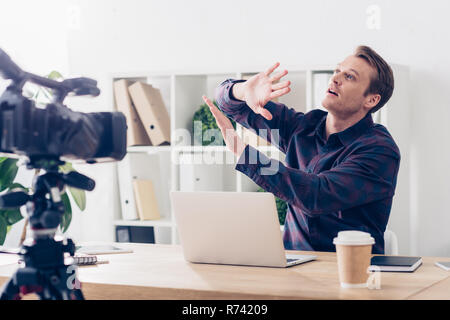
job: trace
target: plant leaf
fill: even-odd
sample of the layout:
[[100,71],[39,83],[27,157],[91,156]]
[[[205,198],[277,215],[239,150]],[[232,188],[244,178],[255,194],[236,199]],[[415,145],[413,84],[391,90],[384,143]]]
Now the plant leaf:
[[13,209],[11,210],[6,210],[6,212],[4,214],[5,220],[8,226],[16,223],[23,219],[23,217],[20,211],[20,209]]
[[27,192],[29,191],[29,188],[26,187],[19,183],[13,182],[15,183],[13,183],[8,187],[8,191],[10,191],[14,189],[21,189]]
[[65,211],[62,217],[60,227],[63,233],[65,233],[68,229],[70,225],[72,217],[72,210],[69,198],[67,193],[66,192],[61,195],[61,196],[65,209]]
[[3,216],[0,215],[0,245],[3,245],[6,238],[7,230],[7,224]]
[[78,207],[81,211],[84,211],[86,207],[86,196],[85,191],[80,189],[69,187],[68,188],[69,190],[73,199]]
[[59,169],[64,173],[68,173],[72,171],[76,171],[73,168],[72,164],[68,162],[67,162],[63,165],[59,166]]
[[18,169],[17,164],[18,159],[11,159],[9,158],[0,163],[0,192],[8,188],[13,182],[17,174]]
[[[206,103],[201,105],[193,115],[193,125],[192,129],[194,133],[194,141],[200,143],[201,141],[203,146],[212,145],[218,142],[214,141],[216,140],[210,141],[203,140],[203,136],[205,131],[209,129],[219,129],[215,119],[208,105]],[[201,132],[200,132],[194,128],[194,121],[201,121]],[[230,119],[234,129],[236,129],[236,125],[235,121]],[[214,99],[213,103],[217,108],[217,103]],[[222,144],[225,145],[225,141],[222,141]],[[222,113],[224,112],[219,109]]]
[[[81,211],[84,211],[86,207],[86,195],[84,190],[79,189],[71,187],[68,187],[68,191],[69,190],[73,200],[74,200],[76,204]],[[72,171],[75,171],[71,163],[66,162],[63,166],[59,166],[60,170],[64,173],[68,173]]]
[[47,76],[47,78],[55,80],[62,79],[63,79],[63,76],[57,71],[54,70],[50,72]]

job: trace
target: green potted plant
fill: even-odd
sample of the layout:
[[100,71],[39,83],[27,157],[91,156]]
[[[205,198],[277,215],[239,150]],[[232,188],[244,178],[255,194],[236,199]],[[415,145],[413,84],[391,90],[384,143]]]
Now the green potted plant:
[[[194,135],[194,142],[198,143],[202,143],[202,146],[213,145],[219,145],[218,141],[213,140],[209,141],[203,139],[205,131],[212,129],[216,129],[220,131],[219,127],[218,127],[214,117],[211,112],[208,105],[204,102],[193,115],[193,127],[192,127]],[[234,128],[236,128],[236,124],[235,121],[231,120]],[[201,123],[201,131],[200,126],[196,129],[196,123]],[[225,145],[222,137],[220,145]],[[212,102],[217,106],[216,100]]]
[[[18,172],[17,159],[5,157],[0,157],[0,195],[16,189],[21,189],[27,192],[31,191],[29,187],[26,187],[15,181]],[[67,187],[66,191],[61,195],[65,210],[60,226],[62,233],[66,232],[70,225],[72,218],[72,208],[70,199],[68,193],[70,193],[72,199],[82,212],[86,206],[86,200],[85,191],[70,187]],[[15,209],[0,209],[0,246],[4,243],[7,234],[13,225],[23,219],[22,215],[19,208]],[[52,100],[53,95],[47,88],[40,87],[24,89],[24,95],[34,100],[37,105],[44,105]],[[59,168],[64,174],[74,170],[69,162]],[[62,75],[56,71],[52,71],[47,77],[51,79],[62,80]],[[24,231],[25,231],[27,224],[25,224]],[[36,174],[39,172],[36,169]]]

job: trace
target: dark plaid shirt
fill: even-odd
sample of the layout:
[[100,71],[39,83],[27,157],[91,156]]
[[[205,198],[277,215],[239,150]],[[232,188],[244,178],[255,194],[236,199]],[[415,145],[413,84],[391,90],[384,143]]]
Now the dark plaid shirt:
[[325,131],[326,111],[314,110],[304,114],[279,103],[269,102],[266,106],[273,116],[272,120],[268,120],[256,114],[243,102],[234,98],[231,91],[232,85],[241,80],[226,80],[216,90],[216,100],[221,110],[232,119],[249,129],[266,129],[264,135],[286,155],[285,164],[269,157],[247,145],[235,168],[246,175],[262,188],[287,202],[288,207],[283,237],[285,249],[324,251],[336,251],[332,240],[341,230],[358,230],[369,232],[376,241],[372,253],[384,253],[384,234],[390,213],[400,161],[400,152],[392,137],[384,126],[373,123],[371,113],[346,130],[331,135],[326,139]]

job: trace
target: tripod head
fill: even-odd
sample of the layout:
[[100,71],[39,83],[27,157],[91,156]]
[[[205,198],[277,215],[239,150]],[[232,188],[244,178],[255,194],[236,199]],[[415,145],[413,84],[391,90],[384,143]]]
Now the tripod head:
[[61,198],[61,194],[64,190],[66,185],[83,190],[92,191],[95,187],[95,181],[86,176],[74,171],[65,174],[59,171],[59,166],[65,163],[58,158],[44,157],[30,157],[26,165],[28,169],[36,169],[45,170],[44,174],[39,175],[34,178],[32,189],[35,191],[31,194],[23,191],[13,191],[1,196],[0,197],[0,208],[7,209],[19,208],[26,204],[31,229],[35,231],[40,230],[56,230],[61,221],[62,216],[64,213],[64,205]]

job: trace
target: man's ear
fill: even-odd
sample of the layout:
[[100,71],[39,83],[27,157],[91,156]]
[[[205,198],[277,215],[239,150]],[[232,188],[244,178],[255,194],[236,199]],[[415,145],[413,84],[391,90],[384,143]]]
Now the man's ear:
[[368,110],[370,110],[378,104],[381,98],[380,94],[368,94],[365,100],[365,102],[364,107]]

